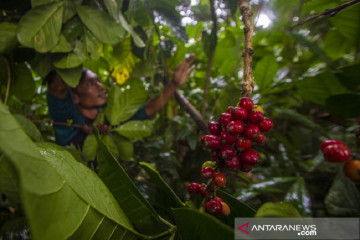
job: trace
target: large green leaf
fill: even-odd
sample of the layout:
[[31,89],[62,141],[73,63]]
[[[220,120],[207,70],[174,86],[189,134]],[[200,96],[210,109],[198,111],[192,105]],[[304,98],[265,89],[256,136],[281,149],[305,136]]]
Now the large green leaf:
[[161,219],[147,200],[142,195],[139,190],[116,159],[114,157],[104,143],[98,138],[99,150],[97,156],[97,160],[99,164],[99,176],[107,186],[123,209],[125,213],[134,226],[142,232],[150,235],[159,234],[167,230],[168,228]]
[[43,5],[48,4],[54,2],[58,2],[58,0],[31,0],[31,4],[32,8],[33,8]]
[[163,207],[167,209],[174,208],[183,207],[184,205],[175,193],[160,175],[158,171],[148,163],[146,162],[140,162],[141,167],[144,169],[149,176],[155,183],[157,188],[158,194],[158,198],[157,198],[159,202]]
[[19,42],[25,46],[35,48],[36,51],[41,52],[46,52],[50,51],[54,47],[55,47],[59,40],[62,23],[63,11],[63,2],[57,2],[44,5],[37,7],[32,9],[23,16],[20,20],[18,27],[18,33],[17,35]]
[[39,130],[34,123],[27,118],[22,115],[17,114],[13,116],[19,124],[23,129],[27,135],[31,137],[34,141],[40,141],[42,140],[42,136]]
[[57,52],[64,53],[69,52],[73,49],[72,48],[69,43],[66,39],[64,35],[62,34],[61,33],[58,44],[50,51],[53,53]]
[[339,95],[334,95],[329,97],[326,101],[326,107],[332,116],[336,117],[337,118],[355,118],[359,116],[360,116],[360,95],[356,94],[341,94]]
[[114,44],[122,40],[125,36],[125,32],[121,25],[116,23],[109,15],[102,11],[85,6],[76,6],[77,12],[82,21],[86,26],[101,42],[109,44]]
[[36,57],[30,62],[31,67],[36,73],[37,74],[43,78],[54,68],[53,66],[53,62],[55,58],[54,54],[48,53],[44,54],[38,53],[34,56]]
[[97,140],[96,139],[95,134],[90,134],[85,138],[82,150],[84,156],[87,161],[90,161],[95,159],[96,157],[98,146]]
[[298,178],[291,188],[285,196],[284,200],[287,202],[291,203],[295,206],[296,206],[299,211],[304,217],[307,216],[311,216],[311,200],[303,178]]
[[148,121],[134,120],[133,121],[129,121],[121,125],[114,129],[117,133],[123,136],[132,140],[139,140],[149,136],[152,134],[152,121]]
[[71,52],[67,54],[54,62],[54,66],[57,68],[64,69],[75,68],[82,64],[86,59],[81,55],[76,54],[78,53]]
[[275,56],[271,55],[267,56],[266,56],[257,63],[254,70],[254,80],[257,85],[258,85],[260,93],[266,91],[268,87],[272,84],[277,72],[279,67],[276,61],[276,60]]
[[143,41],[140,37],[133,29],[128,23],[123,15],[119,11],[118,17],[119,21],[122,25],[126,31],[128,31],[131,35],[133,39],[136,46],[141,47],[145,47],[145,43]]
[[350,90],[358,92],[360,92],[360,80],[359,82],[360,76],[360,71],[359,73],[360,64],[355,64],[340,69],[342,70],[336,74],[339,80],[340,78],[341,83]]
[[331,215],[341,217],[358,217],[360,213],[360,195],[359,191],[356,186],[357,185],[345,176],[341,167],[339,167],[337,176],[336,176],[332,185],[325,198],[325,205],[327,210]]
[[50,143],[43,143],[36,146],[26,135],[4,105],[0,102],[0,149],[11,161],[15,168],[19,178],[22,203],[29,221],[33,239],[106,239],[112,237],[116,239],[136,239],[143,235],[137,234],[110,192],[93,171],[75,160],[63,147]]
[[329,96],[338,94],[349,93],[350,91],[345,88],[339,81],[334,74],[333,75],[330,71],[326,71],[313,77],[307,77],[297,82],[298,91],[304,99],[323,105],[324,105],[326,100]]
[[325,37],[324,48],[324,52],[330,57],[334,59],[342,58],[343,57],[345,53],[349,53],[353,48],[353,47],[345,37],[336,29],[330,29],[327,33]]
[[1,34],[0,43],[0,53],[7,53],[14,49],[18,43],[16,38],[17,26],[16,24],[8,22],[3,22],[1,23],[0,24],[0,36]]
[[223,239],[225,240],[230,239],[234,239],[234,230],[220,221],[214,217],[206,213],[204,213],[194,209],[180,208],[172,210],[173,212],[178,229],[179,235],[182,236],[182,239],[197,239],[216,240]]
[[3,156],[1,156],[0,159],[0,192],[6,195],[6,196],[11,202],[16,203],[20,203],[19,186],[19,184],[16,171],[9,161]]
[[128,139],[117,134],[113,134],[112,136],[116,145],[117,145],[120,159],[126,161],[132,161],[134,160],[133,155],[134,157],[134,145],[132,141]]
[[26,65],[25,63],[18,63],[13,66],[12,71],[12,81],[10,91],[11,94],[14,95],[21,100],[22,100],[26,101],[31,99],[35,93],[35,84],[31,73],[29,69]]
[[67,84],[72,87],[76,87],[78,84],[80,80],[82,72],[82,68],[81,66],[79,67],[72,68],[66,69],[57,69],[56,71]]
[[360,19],[360,4],[357,4],[344,9],[337,14],[336,13],[335,17],[331,18],[331,21],[333,24],[342,35],[346,38],[347,38],[350,43],[357,47],[359,46],[360,42],[360,23],[359,25]]
[[267,202],[262,205],[257,211],[255,217],[263,217],[261,218],[268,217],[274,217],[278,218],[285,217],[301,217],[300,213],[298,211],[292,204],[285,202],[278,202],[274,203],[270,202]]
[[129,79],[125,85],[120,86],[116,85],[111,89],[109,93],[107,106],[105,110],[105,114],[111,125],[116,125],[122,122],[127,120],[135,114],[138,109],[146,100],[148,96],[144,86],[141,80],[137,79]]

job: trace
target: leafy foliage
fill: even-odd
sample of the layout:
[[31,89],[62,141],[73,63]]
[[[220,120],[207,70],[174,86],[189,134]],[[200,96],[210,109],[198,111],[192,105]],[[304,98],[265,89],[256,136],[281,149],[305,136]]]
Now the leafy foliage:
[[[251,173],[243,174],[227,173],[228,181],[225,191],[218,194],[232,208],[229,216],[212,217],[196,209],[189,209],[183,203],[190,199],[197,203],[202,200],[191,198],[185,191],[187,183],[199,180],[201,163],[210,159],[210,153],[204,150],[199,143],[200,130],[187,113],[172,101],[155,117],[149,121],[135,121],[129,120],[149,96],[158,96],[163,86],[172,77],[171,72],[188,53],[196,53],[196,69],[180,91],[197,110],[204,106],[204,120],[216,120],[226,107],[236,105],[241,95],[244,35],[237,4],[234,0],[216,1],[217,35],[213,35],[209,1],[202,0],[195,4],[188,1],[146,0],[108,0],[104,1],[82,0],[18,0],[0,2],[0,98],[7,106],[0,104],[0,213],[0,236],[29,236],[29,226],[33,239],[102,239],[107,236],[119,239],[145,238],[186,239],[195,237],[189,233],[197,232],[199,239],[233,238],[233,217],[271,216],[284,217],[330,217],[359,216],[359,185],[351,182],[342,174],[341,165],[325,163],[319,148],[321,141],[331,138],[343,141],[350,147],[354,159],[359,157],[359,94],[360,36],[359,3],[346,8],[330,16],[319,17],[295,26],[300,20],[342,4],[346,0],[328,1],[290,1],[280,0],[251,2],[254,15],[253,61],[255,88],[252,98],[274,120],[274,128],[268,136],[267,144],[254,146],[261,155],[260,165]],[[42,85],[45,76],[54,68],[70,87],[77,86],[84,66],[98,74],[108,91],[108,104],[92,125],[108,126],[107,131],[88,135],[81,151],[70,147],[66,149],[48,142],[54,142],[54,134],[48,119],[46,100],[46,87]],[[94,174],[84,164],[94,167],[94,157],[98,160],[99,175]],[[260,25],[264,15],[270,18],[270,26]],[[216,46],[213,62],[209,62],[209,56],[215,42]],[[207,73],[210,77],[209,89],[205,89]]]

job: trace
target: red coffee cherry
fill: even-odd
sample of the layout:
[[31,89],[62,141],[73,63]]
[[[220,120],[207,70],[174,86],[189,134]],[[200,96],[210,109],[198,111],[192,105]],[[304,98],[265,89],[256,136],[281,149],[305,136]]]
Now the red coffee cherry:
[[244,130],[244,124],[240,121],[232,121],[230,122],[229,122],[226,128],[226,130],[234,134],[241,134]]
[[208,201],[205,205],[206,212],[208,212],[210,214],[214,215],[218,215],[222,213],[222,207],[221,202],[220,202],[216,200],[212,200]]
[[253,169],[254,165],[251,165],[245,162],[241,162],[241,164],[239,168],[240,171],[245,172],[249,172]]
[[187,188],[188,193],[191,194],[196,194],[200,193],[200,185],[198,183],[194,182],[192,183],[190,183]]
[[221,142],[219,137],[215,135],[206,135],[202,137],[201,142],[203,146],[213,149],[216,149],[220,147],[221,146]]
[[220,135],[220,134],[222,130],[221,126],[218,122],[214,121],[212,121],[208,123],[208,128],[211,134],[214,135]]
[[323,150],[323,154],[326,160],[332,162],[345,162],[351,157],[351,153],[349,148],[345,145],[340,144],[336,144],[334,145],[330,145],[326,146]]
[[247,119],[248,115],[248,113],[246,109],[242,107],[238,106],[240,107],[233,107],[231,111],[232,111],[231,113],[232,119],[236,120],[240,120],[243,121]]
[[248,116],[248,121],[251,123],[255,124],[260,123],[264,116],[263,116],[262,112],[254,110],[250,112]]
[[211,160],[214,161],[218,161],[220,158],[219,154],[220,154],[217,149],[215,150],[216,149],[212,149],[211,152]]
[[236,154],[236,150],[231,146],[230,145],[227,145],[223,146],[220,150],[220,154],[221,158],[225,160],[229,159]]
[[254,165],[258,162],[260,158],[258,153],[254,150],[250,149],[246,149],[240,153],[240,161],[243,162],[244,162],[250,165]]
[[244,137],[238,137],[236,143],[237,147],[241,150],[248,149],[251,147],[252,143],[252,141]]
[[350,161],[346,163],[345,164],[343,170],[345,175],[351,180],[355,182],[360,182],[360,160],[352,160],[354,161]]
[[237,138],[235,134],[231,133],[226,130],[223,130],[221,133],[220,138],[222,143],[227,145],[231,145],[231,144],[235,143]]
[[336,144],[347,145],[341,141],[333,139],[329,139],[324,141],[321,143],[321,150],[323,151],[325,147],[329,146],[330,145],[338,145]]
[[244,108],[248,111],[251,111],[253,107],[253,105],[254,105],[252,100],[250,98],[246,97],[243,97],[240,99],[239,106]]
[[259,127],[253,124],[248,124],[244,131],[244,133],[245,137],[252,140],[256,140],[257,139],[259,134],[261,133],[260,129],[258,128]]
[[234,106],[228,106],[226,112],[226,113],[230,113],[231,114],[234,108]]
[[265,116],[259,124],[259,127],[261,131],[265,132],[269,131],[273,128],[273,124],[272,120],[266,117]]
[[206,191],[206,187],[202,186],[201,188],[200,186],[200,194],[203,198],[206,197],[207,193]]
[[224,188],[226,184],[226,178],[223,173],[219,172],[215,173],[214,177],[214,181],[217,186]]
[[201,176],[204,178],[208,179],[213,177],[214,176],[214,172],[213,168],[209,167],[204,167],[206,168],[202,168],[201,171]]
[[225,162],[225,166],[230,169],[235,170],[239,168],[240,166],[240,160],[239,156],[235,155],[233,157],[226,161]]
[[265,142],[266,140],[266,136],[263,134],[261,132],[255,140],[255,142],[261,144]]
[[226,203],[222,201],[221,203],[222,207],[222,214],[226,216],[230,215],[230,208]]
[[227,125],[231,120],[232,122],[232,118],[230,113],[222,113],[221,115],[220,113],[219,120],[220,124],[224,125],[222,126],[227,126]]

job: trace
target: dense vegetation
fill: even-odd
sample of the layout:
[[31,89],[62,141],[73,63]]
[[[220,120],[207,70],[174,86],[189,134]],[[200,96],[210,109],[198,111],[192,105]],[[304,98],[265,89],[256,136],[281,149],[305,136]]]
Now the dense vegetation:
[[[230,205],[231,215],[214,217],[197,210],[200,199],[188,196],[185,188],[189,182],[201,182],[200,171],[202,163],[210,159],[210,152],[199,143],[204,130],[174,99],[153,119],[142,122],[132,121],[119,125],[126,120],[150,97],[157,96],[176,66],[187,54],[194,53],[196,57],[196,69],[178,94],[183,95],[200,113],[205,121],[216,120],[227,107],[236,105],[240,99],[243,66],[244,28],[236,0],[200,0],[196,1],[142,0],[15,0],[0,2],[0,236],[6,239],[27,239],[31,235],[38,239],[63,239],[70,236],[74,239],[103,239],[107,236],[117,239],[124,234],[124,240],[142,237],[191,239],[195,234],[192,228],[206,226],[208,231],[198,231],[200,239],[233,239],[233,217],[271,216],[336,217],[359,216],[360,210],[359,186],[344,176],[341,163],[325,162],[319,146],[324,139],[337,139],[346,143],[352,151],[352,159],[360,159],[360,2],[356,1],[344,8],[335,8],[348,1],[339,0],[271,1],[250,1],[255,28],[253,39],[253,63],[255,87],[252,98],[274,122],[274,128],[268,133],[266,143],[254,146],[261,156],[260,163],[249,173],[227,171],[226,189],[218,194]],[[54,144],[54,135],[46,104],[46,86],[41,83],[50,70],[55,69],[70,86],[76,86],[84,66],[98,74],[109,92],[108,105],[93,125],[104,124],[105,116],[110,122],[109,129],[89,135],[81,152],[73,147],[62,148]],[[100,171],[97,176],[86,166],[97,155]],[[259,25],[266,15],[270,20],[270,26]],[[301,21],[317,13],[325,13],[310,20]]]

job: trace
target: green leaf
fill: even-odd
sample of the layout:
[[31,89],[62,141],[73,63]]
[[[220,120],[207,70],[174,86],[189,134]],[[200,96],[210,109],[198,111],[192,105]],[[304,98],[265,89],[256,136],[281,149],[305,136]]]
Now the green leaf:
[[102,135],[102,140],[103,142],[108,148],[111,153],[115,158],[116,159],[120,158],[119,157],[119,153],[118,148],[112,136],[113,135],[108,134],[103,136]]
[[10,93],[20,99],[26,101],[31,99],[35,93],[35,84],[30,71],[26,65],[25,63],[18,63],[13,66],[12,71],[12,84],[10,89]]
[[324,51],[327,55],[333,59],[343,58],[344,54],[345,54],[350,52],[353,48],[354,47],[350,45],[348,40],[336,29],[330,29],[327,33],[325,37],[324,47]]
[[325,199],[325,205],[327,210],[332,216],[343,217],[358,217],[360,213],[360,204],[359,206],[360,199],[360,195],[359,191],[356,186],[355,183],[348,179],[344,174],[342,168],[339,167],[338,173],[334,180],[334,181]]
[[119,12],[118,17],[120,22],[126,31],[128,31],[132,37],[136,46],[141,47],[145,47],[145,43],[143,41],[140,37],[133,29],[128,23],[124,17],[121,13],[122,12]]
[[303,178],[299,177],[285,196],[284,200],[296,206],[299,211],[304,217],[306,216],[310,217],[311,215],[311,201],[309,193],[306,187],[305,182]]
[[226,216],[222,215],[222,214],[217,216],[218,220],[219,219],[230,226],[234,226],[234,219],[237,217],[253,217],[255,214],[255,210],[250,207],[246,204],[238,200],[224,191],[217,191],[217,196],[221,198],[228,205],[230,209],[230,215]]
[[301,217],[300,213],[298,211],[292,204],[285,202],[277,202],[275,203],[269,202],[262,204],[255,214],[255,217],[263,217],[261,218],[268,217],[274,217],[279,218],[283,217],[287,218],[292,217]]
[[254,71],[254,80],[257,85],[258,85],[259,89],[260,92],[265,91],[266,91],[268,87],[272,84],[277,72],[279,67],[276,61],[276,60],[275,56],[271,55],[267,56],[266,56],[259,61],[256,65]]
[[103,1],[111,17],[112,16],[115,20],[119,20],[118,19],[119,8],[117,0],[105,0]]
[[11,164],[11,162],[7,160],[4,156],[0,156],[0,192],[6,195],[6,196],[11,202],[16,204],[20,204],[19,185],[19,180],[18,182],[17,174],[14,168]]
[[22,115],[16,114],[15,113],[14,117],[19,124],[24,129],[25,133],[33,139],[33,141],[40,141],[42,140],[42,136],[39,130],[34,123],[27,118]]
[[143,236],[135,232],[132,226],[110,192],[95,173],[81,163],[77,162],[64,148],[52,143],[45,143],[34,145],[21,128],[2,103],[0,103],[0,149],[11,161],[15,168],[20,180],[20,188],[23,206],[30,224],[33,239],[89,239],[92,235],[95,240],[111,237],[118,239],[126,234],[130,238],[138,238]]
[[136,120],[132,120],[134,121],[129,121],[121,125],[114,129],[113,130],[117,132],[119,134],[123,136],[132,140],[139,140],[149,136],[152,134],[153,123],[152,121]]
[[36,57],[30,62],[31,67],[37,74],[43,78],[54,68],[53,66],[53,62],[55,57],[54,54],[49,54],[51,53],[44,54],[38,53],[34,56]]
[[62,57],[54,62],[54,66],[57,68],[64,69],[75,68],[82,64],[85,60],[85,58],[73,52],[71,52]]
[[164,180],[160,175],[159,172],[148,163],[146,162],[140,162],[140,166],[144,169],[149,176],[155,183],[157,187],[159,200],[162,203],[159,203],[167,209],[174,208],[183,207],[184,205],[178,197],[170,187]]
[[19,42],[25,46],[35,48],[36,51],[41,52],[47,52],[57,45],[60,37],[60,33],[62,24],[63,10],[63,2],[56,2],[34,8],[27,12],[20,20],[18,27],[18,33],[17,35]]
[[60,38],[58,44],[50,51],[53,53],[57,53],[55,52],[64,53],[69,52],[73,49],[72,48],[62,33],[60,36]]
[[117,144],[119,154],[119,158],[125,161],[132,161],[134,160],[133,155],[134,157],[134,144],[128,139],[121,136],[117,134],[113,134],[112,136],[114,139],[116,146]]
[[89,134],[85,139],[83,146],[82,151],[87,161],[90,161],[95,159],[97,153],[98,145],[95,135],[96,134]]
[[7,22],[3,22],[1,23],[0,24],[0,36],[1,34],[0,43],[0,53],[8,53],[14,49],[18,43],[17,40],[16,35],[17,29],[17,25],[13,23]]
[[351,6],[344,9],[335,15],[335,17],[331,18],[331,22],[344,37],[352,44],[356,47],[358,47],[360,43],[360,24],[359,26],[360,18],[360,4],[356,4],[356,5]]
[[65,82],[68,85],[74,88],[75,87],[77,86],[80,80],[82,72],[82,68],[81,66],[79,67],[72,68],[66,69],[58,69],[56,70],[57,72]]
[[338,95],[334,95],[329,97],[326,101],[326,107],[332,116],[338,118],[355,118],[359,116],[360,116],[360,95],[354,94],[342,94]]
[[101,55],[103,50],[103,46],[101,42],[99,42],[97,38],[89,31],[85,31],[84,36],[85,34],[85,46],[87,54],[88,54],[88,58],[93,59],[98,59]]
[[48,4],[54,2],[58,2],[58,0],[31,0],[31,4],[32,8],[33,8],[43,5]]
[[307,77],[297,82],[297,87],[299,92],[303,98],[312,102],[323,105],[325,104],[327,98],[332,95],[336,95],[351,92],[345,88],[339,81],[334,74],[333,75],[330,71],[326,71],[313,77]]
[[125,32],[121,25],[117,24],[109,15],[104,12],[85,6],[76,6],[76,11],[77,9],[78,14],[82,21],[86,26],[101,42],[109,44],[113,44],[117,43],[123,39],[125,35]]
[[360,80],[359,82],[360,77],[360,73],[358,69],[360,68],[360,64],[355,64],[339,69],[341,70],[337,75],[338,78],[344,86],[350,90],[358,92],[360,91]]
[[168,229],[150,204],[143,196],[119,163],[110,152],[104,143],[98,138],[99,150],[97,156],[97,160],[99,164],[99,175],[100,177],[112,193],[119,204],[123,208],[125,213],[134,226],[142,232],[151,235],[160,233]]
[[197,210],[185,208],[180,208],[178,209],[173,209],[173,212],[179,233],[182,239],[204,239],[209,240],[230,239],[234,239],[234,230],[217,219],[209,214],[203,213]]
[[115,85],[110,91],[108,95],[108,101],[107,106],[105,110],[105,114],[111,125],[116,125],[122,122],[127,120],[135,114],[139,108],[146,100],[148,96],[142,81],[138,79],[129,79],[126,84],[121,86]]

